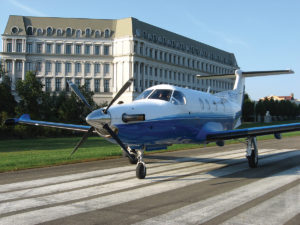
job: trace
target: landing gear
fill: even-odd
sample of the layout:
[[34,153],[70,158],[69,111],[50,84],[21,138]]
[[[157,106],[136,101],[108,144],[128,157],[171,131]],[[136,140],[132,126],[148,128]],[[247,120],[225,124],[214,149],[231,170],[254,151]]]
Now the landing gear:
[[256,137],[249,137],[247,140],[247,145],[246,156],[248,160],[249,167],[252,168],[256,168],[258,164],[258,153]]
[[138,163],[136,169],[136,177],[140,179],[144,179],[146,175],[146,168],[145,163]]
[[129,150],[129,152],[132,157],[133,158],[129,158],[128,156],[128,159],[131,165],[132,164],[137,164],[138,160],[136,151],[134,149],[130,149],[132,150]]
[[137,159],[138,161],[136,169],[136,177],[140,179],[144,179],[146,176],[146,166],[144,162],[143,163],[143,159],[144,149],[140,149],[142,150],[136,150],[137,152]]

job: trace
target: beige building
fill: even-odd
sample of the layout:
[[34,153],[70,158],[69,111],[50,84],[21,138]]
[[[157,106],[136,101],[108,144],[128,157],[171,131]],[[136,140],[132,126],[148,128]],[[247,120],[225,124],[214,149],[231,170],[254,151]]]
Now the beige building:
[[2,51],[0,55],[5,68],[12,80],[13,88],[17,79],[24,79],[26,71],[36,71],[39,79],[43,82],[45,91],[54,92],[68,90],[67,81],[71,80],[78,85],[85,85],[86,89],[95,92],[94,98],[97,103],[109,101],[129,78],[134,76],[135,82],[120,99],[126,102],[130,101],[138,94],[150,86],[163,83],[205,91],[209,86],[212,93],[233,88],[233,80],[197,80],[195,74],[218,74],[231,72],[238,67],[234,54],[218,49],[174,33],[140,21],[134,18],[126,18],[117,20],[39,17],[15,16],[10,16],[2,37]]

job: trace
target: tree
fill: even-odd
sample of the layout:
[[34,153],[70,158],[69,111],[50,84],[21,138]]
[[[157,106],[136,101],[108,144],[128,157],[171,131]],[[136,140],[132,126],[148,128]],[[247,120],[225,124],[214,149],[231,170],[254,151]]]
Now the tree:
[[17,81],[16,86],[16,90],[21,100],[20,101],[17,108],[17,112],[20,114],[26,113],[30,114],[32,118],[36,119],[40,119],[40,109],[42,104],[43,94],[44,94],[42,90],[43,86],[41,82],[40,81],[36,79],[36,75],[32,72],[31,71],[26,73],[25,79],[24,81],[20,80]]
[[13,116],[15,111],[16,104],[17,104],[13,95],[12,96],[11,87],[11,82],[9,76],[7,76],[5,72],[2,68],[2,66],[0,66],[0,77],[2,78],[2,82],[0,84],[0,111],[2,112],[6,112],[9,116]]
[[252,102],[248,94],[245,93],[244,96],[244,100],[242,108],[242,115],[243,121],[253,121],[254,111],[254,104],[255,106],[254,102]]

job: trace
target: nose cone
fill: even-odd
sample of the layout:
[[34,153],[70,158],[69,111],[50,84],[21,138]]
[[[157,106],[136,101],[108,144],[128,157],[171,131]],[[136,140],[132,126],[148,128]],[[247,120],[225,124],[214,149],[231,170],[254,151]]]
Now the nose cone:
[[110,124],[111,120],[110,114],[109,113],[105,114],[103,113],[103,109],[99,109],[90,113],[86,118],[87,123],[94,127],[101,129],[102,129],[103,125],[106,124]]

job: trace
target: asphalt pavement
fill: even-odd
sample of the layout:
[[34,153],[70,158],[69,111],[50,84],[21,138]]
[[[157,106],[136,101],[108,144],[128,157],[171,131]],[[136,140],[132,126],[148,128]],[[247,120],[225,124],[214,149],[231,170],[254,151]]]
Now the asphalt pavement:
[[140,180],[135,177],[135,165],[130,165],[125,158],[106,160],[45,168],[4,173],[0,174],[0,225],[22,224],[119,224],[300,224],[300,137],[292,137],[279,140],[258,141],[259,155],[259,167],[251,170],[245,157],[245,144],[239,144],[227,145],[223,147],[211,147],[148,155],[144,158],[147,165],[147,179]]

